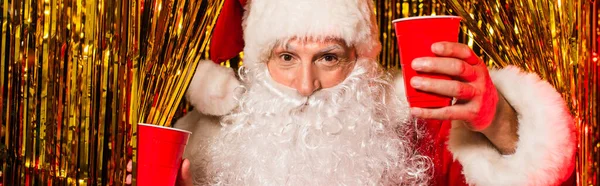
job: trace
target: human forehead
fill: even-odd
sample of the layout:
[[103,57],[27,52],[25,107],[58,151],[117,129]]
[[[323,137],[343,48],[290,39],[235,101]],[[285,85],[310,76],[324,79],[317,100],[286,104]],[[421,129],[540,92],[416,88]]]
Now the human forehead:
[[291,50],[298,47],[303,47],[316,48],[334,46],[338,46],[342,49],[347,49],[351,47],[342,39],[336,38],[330,38],[320,39],[306,38],[302,39],[296,38],[290,38],[276,43],[275,47],[281,49],[287,50]]

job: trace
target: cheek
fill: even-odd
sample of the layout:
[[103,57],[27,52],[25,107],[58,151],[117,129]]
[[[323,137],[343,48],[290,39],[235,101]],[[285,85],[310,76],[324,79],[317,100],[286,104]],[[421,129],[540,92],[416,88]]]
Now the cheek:
[[352,71],[353,67],[353,65],[348,65],[348,67],[342,67],[335,70],[327,71],[323,71],[319,72],[319,78],[321,85],[322,88],[328,88],[333,87],[339,84],[345,80],[350,72]]
[[292,70],[287,70],[279,68],[277,68],[274,64],[269,62],[268,64],[267,62],[267,67],[269,71],[269,73],[272,79],[276,82],[290,87],[293,80],[294,74]]

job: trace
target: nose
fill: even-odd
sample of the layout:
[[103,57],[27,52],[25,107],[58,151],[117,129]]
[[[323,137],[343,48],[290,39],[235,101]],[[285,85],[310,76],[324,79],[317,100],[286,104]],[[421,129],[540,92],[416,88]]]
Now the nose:
[[300,94],[303,96],[309,96],[311,95],[320,88],[320,83],[318,79],[315,74],[315,70],[312,63],[308,63],[307,65],[302,65],[302,67],[298,70],[295,83],[294,82],[294,87],[298,92]]

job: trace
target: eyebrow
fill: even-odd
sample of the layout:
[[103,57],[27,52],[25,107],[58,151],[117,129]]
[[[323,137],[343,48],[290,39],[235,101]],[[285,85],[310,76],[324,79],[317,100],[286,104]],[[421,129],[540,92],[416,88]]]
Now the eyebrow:
[[330,46],[319,51],[319,53],[326,53],[336,49],[342,49],[342,48],[339,44],[335,44],[335,45]]
[[295,50],[294,47],[291,46],[289,42],[286,42],[284,46],[283,45],[284,49],[284,50],[288,51],[292,50],[291,51]]
[[[317,53],[326,53],[336,49],[340,49],[344,48],[342,47],[338,44],[333,44],[335,45],[328,46],[328,47],[321,50]],[[284,46],[283,44],[283,49],[287,51],[293,51],[296,49],[288,42],[286,42]]]

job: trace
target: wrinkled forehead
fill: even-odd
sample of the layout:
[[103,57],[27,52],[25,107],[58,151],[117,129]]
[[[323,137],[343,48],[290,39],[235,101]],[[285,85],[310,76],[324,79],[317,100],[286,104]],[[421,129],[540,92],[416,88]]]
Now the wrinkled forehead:
[[273,48],[278,48],[287,50],[295,47],[302,46],[323,46],[323,47],[327,46],[336,45],[343,49],[347,49],[352,48],[352,45],[341,38],[332,37],[324,38],[323,39],[303,37],[304,38],[294,37],[290,37],[292,38],[282,39],[278,40],[274,45]]

